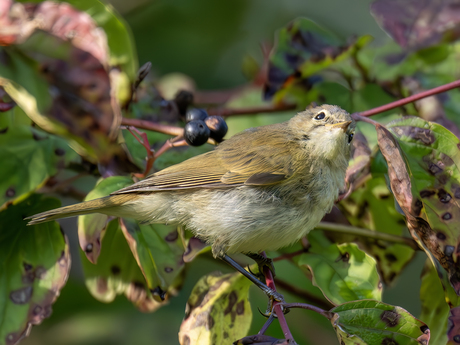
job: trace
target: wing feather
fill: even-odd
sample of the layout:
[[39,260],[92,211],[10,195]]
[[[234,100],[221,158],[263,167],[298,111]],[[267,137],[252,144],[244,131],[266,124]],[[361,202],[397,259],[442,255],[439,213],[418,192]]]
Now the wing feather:
[[220,144],[215,150],[192,158],[153,174],[145,179],[111,194],[119,194],[135,192],[148,192],[196,188],[224,188],[242,184],[255,185],[265,185],[278,183],[290,177],[293,171],[290,165],[292,144],[286,131],[286,123],[266,126],[248,130],[236,135]]

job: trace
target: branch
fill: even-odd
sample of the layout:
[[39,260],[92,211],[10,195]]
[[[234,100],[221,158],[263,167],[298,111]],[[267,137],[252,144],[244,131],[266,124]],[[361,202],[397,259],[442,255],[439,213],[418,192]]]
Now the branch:
[[[286,340],[295,344],[295,342],[291,333],[284,315],[282,306],[281,302],[274,300],[273,303],[273,310],[276,314],[279,321],[280,326],[282,330]],[[266,279],[266,283],[268,287],[276,291],[276,287],[275,285],[274,278],[270,269],[268,266],[263,266],[263,273]],[[263,252],[260,254],[266,257],[265,252]]]
[[293,294],[317,305],[325,309],[329,309],[333,307],[333,305],[329,302],[310,293],[310,292],[300,289],[297,287],[283,280],[277,279],[276,278],[276,283],[280,288],[285,290],[292,294]]
[[243,115],[263,113],[272,113],[285,111],[292,110],[296,108],[296,104],[282,104],[278,105],[269,105],[256,107],[240,108],[236,109],[222,108],[212,108],[208,109],[208,115],[217,115],[226,117],[228,116]]
[[121,125],[127,126],[131,126],[161,133],[170,135],[175,136],[183,135],[183,128],[174,126],[160,124],[145,120],[128,118],[122,117]]
[[407,104],[430,96],[448,91],[455,88],[460,87],[460,80],[455,81],[432,89],[418,93],[400,100],[389,103],[385,105],[368,110],[361,112],[355,114],[365,117],[374,115],[389,110],[402,106]]
[[334,315],[334,313],[322,309],[308,304],[300,303],[283,303],[282,305],[286,308],[301,308],[313,311],[325,317],[330,320],[331,320]]
[[321,222],[315,227],[318,229],[354,235],[392,242],[397,243],[404,244],[410,247],[415,250],[421,250],[417,244],[413,239],[401,236],[398,236],[380,232],[374,231],[352,226],[334,223],[326,222]]

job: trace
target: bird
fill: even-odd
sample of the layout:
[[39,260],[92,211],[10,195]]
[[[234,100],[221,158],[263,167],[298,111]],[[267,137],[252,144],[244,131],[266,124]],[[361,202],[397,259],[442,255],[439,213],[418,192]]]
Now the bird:
[[242,253],[257,258],[261,252],[286,247],[308,234],[332,208],[344,184],[356,124],[349,113],[337,106],[324,104],[299,112],[286,122],[247,129],[220,143],[214,150],[199,155],[154,173],[145,179],[112,193],[108,196],[44,212],[28,217],[30,225],[62,218],[92,213],[101,213],[111,216],[135,219],[144,223],[162,223],[182,225],[197,237],[211,246],[213,255],[226,261],[243,273],[271,297],[281,297],[256,278],[251,278],[240,269],[248,272],[227,255],[235,253]]

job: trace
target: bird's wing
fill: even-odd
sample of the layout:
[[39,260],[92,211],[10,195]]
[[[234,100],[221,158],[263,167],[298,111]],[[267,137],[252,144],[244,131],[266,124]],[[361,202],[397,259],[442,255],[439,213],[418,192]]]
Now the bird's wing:
[[[216,150],[197,156],[153,174],[145,179],[111,194],[118,194],[136,192],[143,192],[186,189],[193,188],[224,188],[239,185],[267,185],[277,183],[291,176],[292,170],[289,165],[291,161],[290,156],[289,145],[286,141],[286,137],[282,125],[274,125],[249,130],[249,132],[243,132],[220,144]],[[268,131],[266,127],[275,127]]]

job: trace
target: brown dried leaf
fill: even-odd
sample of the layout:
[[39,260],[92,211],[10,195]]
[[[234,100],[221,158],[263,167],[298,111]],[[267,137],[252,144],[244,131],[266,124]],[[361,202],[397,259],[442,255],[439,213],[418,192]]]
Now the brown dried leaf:
[[[448,273],[450,283],[458,294],[460,294],[460,276],[458,264],[454,262],[452,256],[455,247],[452,247],[452,251],[446,246],[447,250],[443,251],[441,247],[435,232],[427,221],[420,217],[420,213],[422,204],[420,200],[413,196],[411,178],[406,165],[406,160],[395,137],[384,127],[378,124],[376,127],[379,147],[387,162],[388,166],[388,175],[392,191],[401,209],[406,217],[407,224],[410,231],[415,240],[422,242],[428,255],[434,257]],[[420,137],[421,141],[432,137]]]

